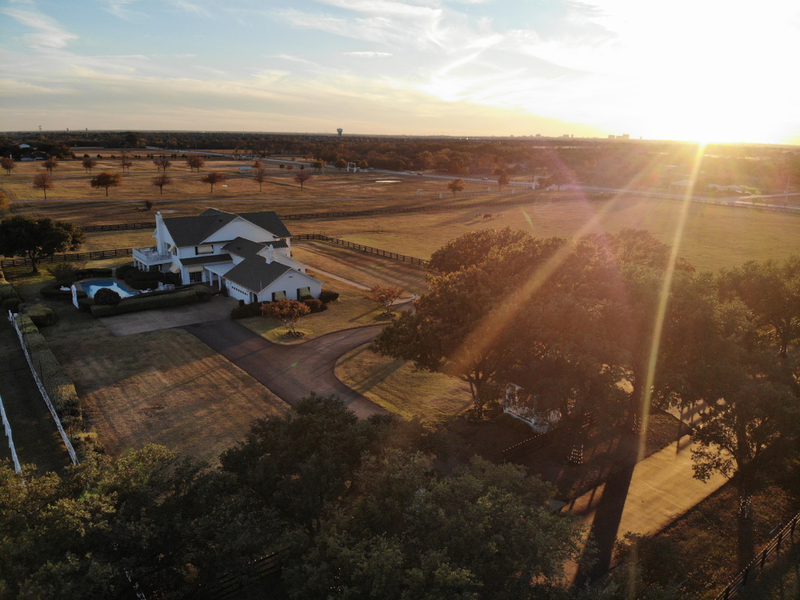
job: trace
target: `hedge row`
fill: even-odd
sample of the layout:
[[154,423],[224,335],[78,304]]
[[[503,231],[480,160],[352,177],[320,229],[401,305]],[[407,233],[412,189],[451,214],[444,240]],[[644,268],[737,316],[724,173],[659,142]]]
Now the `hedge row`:
[[16,320],[18,326],[25,336],[26,345],[35,369],[64,426],[67,431],[78,430],[82,421],[80,401],[74,385],[52,352],[47,341],[39,332],[32,319],[27,315],[19,315]]
[[198,285],[176,291],[166,291],[143,294],[122,299],[116,306],[92,304],[90,309],[93,317],[103,317],[160,308],[165,308],[186,305],[209,300],[213,294],[212,290],[206,286]]

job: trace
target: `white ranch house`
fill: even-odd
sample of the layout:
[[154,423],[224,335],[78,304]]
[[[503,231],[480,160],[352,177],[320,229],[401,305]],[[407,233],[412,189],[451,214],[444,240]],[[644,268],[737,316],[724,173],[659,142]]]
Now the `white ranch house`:
[[230,296],[247,302],[272,301],[284,298],[296,300],[303,296],[319,297],[322,283],[307,274],[305,265],[291,258],[291,234],[274,211],[233,214],[211,208],[196,216],[164,218],[159,211],[156,215],[155,246],[133,249],[134,263],[140,270],[179,273],[182,284],[203,282],[228,292]]

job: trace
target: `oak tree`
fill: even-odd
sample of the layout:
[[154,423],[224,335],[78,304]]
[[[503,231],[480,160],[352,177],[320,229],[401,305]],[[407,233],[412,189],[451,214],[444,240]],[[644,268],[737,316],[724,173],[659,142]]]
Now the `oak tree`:
[[215,184],[224,182],[228,178],[224,173],[213,172],[201,178],[201,181],[210,185],[211,189],[211,193],[213,193],[213,188]]
[[202,167],[204,166],[205,162],[201,156],[193,154],[189,154],[191,155],[186,155],[185,159],[191,171],[192,171],[196,168],[199,172]]
[[310,308],[302,302],[285,298],[280,300],[262,305],[262,314],[268,317],[272,317],[282,322],[287,330],[287,336],[296,337],[300,335],[296,330],[297,323],[301,317],[309,314]]
[[82,165],[86,173],[91,173],[92,169],[97,165],[97,160],[87,156],[82,159]]
[[381,304],[384,310],[383,316],[392,316],[391,305],[402,296],[404,290],[397,286],[375,284],[370,290],[369,294],[366,295],[365,298],[372,300]]
[[172,181],[170,177],[164,173],[163,173],[153,178],[152,179],[152,185],[159,188],[161,194],[163,194],[163,187],[172,183]]
[[164,157],[153,160],[153,164],[157,166],[157,169],[162,170],[165,174],[167,169],[172,165],[171,161]]
[[262,187],[263,183],[266,179],[266,172],[263,168],[259,167],[254,170],[253,175],[254,180],[259,183],[259,191],[262,191]]
[[503,171],[499,174],[499,175],[497,180],[499,188],[502,189],[506,184],[507,186],[510,182],[510,178],[507,172]]
[[448,189],[452,192],[454,197],[456,196],[457,192],[465,190],[465,185],[462,179],[458,178],[448,183]]
[[54,221],[48,218],[37,218],[22,216],[14,216],[0,222],[0,253],[6,256],[20,256],[30,259],[33,273],[38,273],[38,264],[42,259],[51,257],[56,253],[77,250],[84,241],[85,237],[84,232],[78,227],[69,222],[61,221]]
[[123,182],[123,178],[121,174],[108,172],[103,172],[91,179],[90,184],[92,188],[104,188],[106,197],[108,196],[108,189],[111,187],[116,187],[121,186]]
[[16,168],[16,164],[14,160],[10,157],[7,156],[0,158],[0,166],[5,170],[7,175],[10,175],[11,171]]
[[40,172],[35,175],[33,181],[32,187],[35,189],[41,189],[44,193],[44,199],[47,200],[46,190],[54,188],[50,174],[45,172]]
[[303,189],[304,183],[309,180],[311,179],[311,175],[307,173],[297,173],[299,174],[295,175],[294,180],[301,185],[301,192]]
[[52,174],[53,169],[57,167],[59,163],[57,159],[53,157],[49,157],[42,163],[45,168],[49,174]]

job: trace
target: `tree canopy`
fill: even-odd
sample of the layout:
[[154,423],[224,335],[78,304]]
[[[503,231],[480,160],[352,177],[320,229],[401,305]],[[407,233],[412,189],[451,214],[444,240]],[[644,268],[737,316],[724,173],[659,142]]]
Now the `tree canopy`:
[[108,196],[108,191],[110,187],[116,187],[121,186],[123,182],[123,178],[121,174],[108,172],[103,172],[91,179],[90,185],[94,188],[105,188],[105,195]]
[[0,253],[6,256],[20,256],[30,259],[33,272],[38,273],[38,264],[42,259],[50,257],[59,252],[78,249],[85,239],[83,231],[72,223],[64,221],[54,221],[48,218],[36,218],[25,216],[15,216],[0,221]]

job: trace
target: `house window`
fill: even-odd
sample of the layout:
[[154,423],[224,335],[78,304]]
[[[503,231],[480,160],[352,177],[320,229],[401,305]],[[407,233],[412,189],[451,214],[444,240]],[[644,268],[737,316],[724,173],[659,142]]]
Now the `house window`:
[[213,254],[214,250],[213,245],[203,245],[195,247],[196,255],[202,255]]
[[298,296],[298,300],[304,298],[302,297],[306,297],[311,296],[310,287],[301,287],[303,288],[298,288],[297,292]]
[[199,272],[193,272],[189,273],[189,282],[192,283],[199,283],[203,281],[203,275],[202,271],[197,271]]
[[273,292],[272,295],[272,302],[284,299],[286,299],[286,292],[284,291],[280,291],[278,292]]

